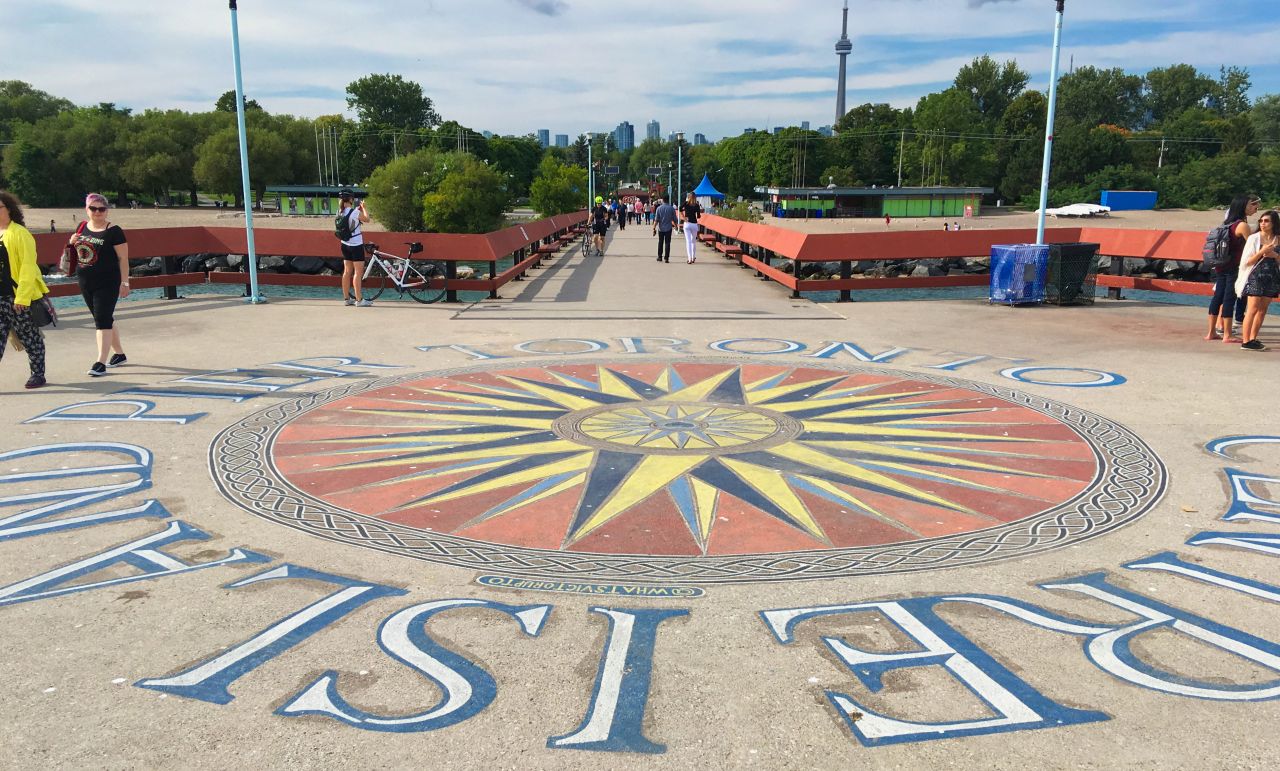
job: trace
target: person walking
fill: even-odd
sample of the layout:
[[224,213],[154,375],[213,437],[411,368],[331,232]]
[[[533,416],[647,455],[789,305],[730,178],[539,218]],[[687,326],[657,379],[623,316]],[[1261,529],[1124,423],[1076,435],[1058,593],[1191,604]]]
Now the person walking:
[[362,297],[362,280],[364,271],[365,253],[363,244],[362,225],[370,221],[363,199],[357,202],[353,190],[345,189],[339,193],[340,208],[336,230],[340,236],[345,234],[346,238],[340,238],[343,267],[341,283],[344,306],[370,307],[372,302]]
[[109,205],[105,197],[97,193],[89,193],[85,200],[87,218],[70,238],[69,243],[74,252],[77,266],[76,275],[83,299],[93,318],[96,330],[97,358],[86,373],[94,378],[107,374],[107,368],[120,366],[128,362],[114,318],[114,313],[118,300],[126,298],[130,291],[128,247],[124,230],[108,220]]
[[671,240],[678,216],[675,207],[659,198],[656,207],[653,212],[652,218],[653,224],[652,229],[653,233],[658,239],[657,261],[670,263]]
[[605,207],[603,196],[596,196],[595,205],[591,211],[589,222],[597,256],[602,256],[608,224],[608,207]]
[[698,218],[703,213],[703,209],[696,199],[694,193],[690,192],[680,210],[683,222],[683,229],[685,237],[688,264],[694,264],[696,260],[696,241],[699,230]]
[[1247,308],[1241,332],[1242,340],[1241,349],[1260,351],[1267,348],[1257,338],[1271,301],[1280,295],[1280,267],[1277,263],[1277,256],[1280,252],[1280,216],[1273,209],[1263,213],[1259,220],[1259,232],[1248,237],[1240,262],[1240,269],[1234,287],[1238,297],[1247,302]]
[[1238,323],[1244,319],[1245,301],[1239,300],[1236,285],[1240,273],[1241,259],[1252,230],[1248,220],[1257,212],[1259,200],[1256,196],[1236,196],[1230,204],[1224,222],[1231,230],[1229,247],[1231,259],[1228,263],[1215,269],[1215,283],[1214,292],[1208,311],[1208,329],[1204,340],[1217,340],[1221,331],[1221,339],[1227,343],[1242,343],[1250,338],[1235,338],[1232,327],[1233,318]]
[[45,386],[45,347],[41,330],[33,321],[30,311],[31,304],[49,292],[36,262],[36,245],[33,237],[25,225],[24,215],[18,199],[8,191],[0,191],[0,359],[2,359],[11,331],[26,351],[29,363],[30,376],[25,385],[28,390]]
[[614,202],[614,213],[618,223],[619,230],[625,230],[627,222],[627,205],[624,201],[616,200]]

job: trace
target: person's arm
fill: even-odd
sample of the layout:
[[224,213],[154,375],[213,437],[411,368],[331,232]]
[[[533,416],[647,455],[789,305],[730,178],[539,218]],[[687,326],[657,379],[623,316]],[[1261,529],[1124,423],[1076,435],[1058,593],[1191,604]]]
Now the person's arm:
[[1234,234],[1238,237],[1248,239],[1254,232],[1246,219],[1239,222],[1233,230]]
[[1248,238],[1241,260],[1241,267],[1248,267],[1253,265],[1265,256],[1276,253],[1274,247],[1261,248],[1261,234],[1254,234]]
[[130,279],[128,249],[128,244],[123,242],[116,245],[116,252],[119,260],[121,277],[120,294],[121,298],[127,297],[130,291]]
[[6,231],[5,247],[8,251],[12,273],[18,284],[15,293],[13,304],[16,311],[25,312],[29,305],[44,294],[39,281],[40,271],[36,261],[36,248],[34,237],[24,228],[19,227],[15,224]]
[[362,223],[368,223],[371,219],[366,210],[365,203],[362,199],[358,202],[359,222]]

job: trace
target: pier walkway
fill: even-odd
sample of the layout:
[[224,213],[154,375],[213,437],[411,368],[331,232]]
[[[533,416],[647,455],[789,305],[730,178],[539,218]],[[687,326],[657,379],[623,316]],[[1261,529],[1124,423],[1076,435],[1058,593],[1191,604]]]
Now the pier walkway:
[[[0,767],[146,767],[717,768],[1267,766],[1280,695],[1280,424],[1269,405],[1276,355],[1203,340],[1202,309],[1120,300],[1078,308],[1004,308],[969,299],[815,304],[702,246],[693,266],[676,242],[671,263],[657,263],[648,226],[611,231],[605,257],[584,257],[575,243],[488,300],[469,304],[342,306],[338,298],[275,298],[260,307],[186,286],[187,299],[123,302],[117,317],[130,360],[101,379],[86,377],[95,334],[85,311],[71,310],[48,336],[50,388],[26,393],[24,357],[9,350],[0,373],[0,645],[3,655]],[[1261,339],[1280,345],[1273,323]]]

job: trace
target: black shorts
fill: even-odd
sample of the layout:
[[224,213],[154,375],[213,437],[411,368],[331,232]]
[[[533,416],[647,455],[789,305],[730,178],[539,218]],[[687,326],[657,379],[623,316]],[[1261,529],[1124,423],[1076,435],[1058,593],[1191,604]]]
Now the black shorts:
[[81,282],[81,293],[86,305],[93,317],[96,330],[111,330],[114,326],[114,313],[119,297],[120,283],[95,282],[91,283]]
[[601,222],[593,224],[592,229],[593,233],[600,235],[604,235],[606,232],[608,227],[607,222]]
[[366,258],[363,245],[352,246],[345,244],[341,244],[342,258],[345,261],[356,261],[363,262]]

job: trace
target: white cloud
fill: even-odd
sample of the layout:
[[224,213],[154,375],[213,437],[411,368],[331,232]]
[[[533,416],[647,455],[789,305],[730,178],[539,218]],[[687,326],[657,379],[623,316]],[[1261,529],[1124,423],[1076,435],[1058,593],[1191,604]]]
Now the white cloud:
[[[369,0],[356,4],[339,0],[243,0],[239,13],[246,90],[271,110],[311,115],[346,111],[342,93],[348,82],[369,72],[394,72],[421,83],[441,114],[476,128],[521,134],[541,128],[567,134],[610,128],[625,119],[639,126],[656,116],[664,126],[720,136],[751,125],[831,122],[833,112],[841,0],[696,0],[640,7],[589,0]],[[79,103],[110,101],[129,106],[205,109],[232,84],[229,14],[223,2],[132,0],[43,0],[6,10],[15,21],[0,28],[6,78],[18,78]],[[959,66],[984,53],[1017,60],[1041,88],[1047,81],[1054,6],[1046,0],[852,0],[849,104],[872,100],[907,105],[952,79]],[[1170,0],[1156,7],[1148,0],[1072,0],[1067,4],[1063,61],[1135,70],[1185,61],[1213,74],[1221,63],[1251,67],[1256,92],[1280,91],[1280,71],[1264,35],[1238,36],[1219,23],[1221,4],[1207,0]],[[93,30],[94,45],[75,45],[85,29]]]

